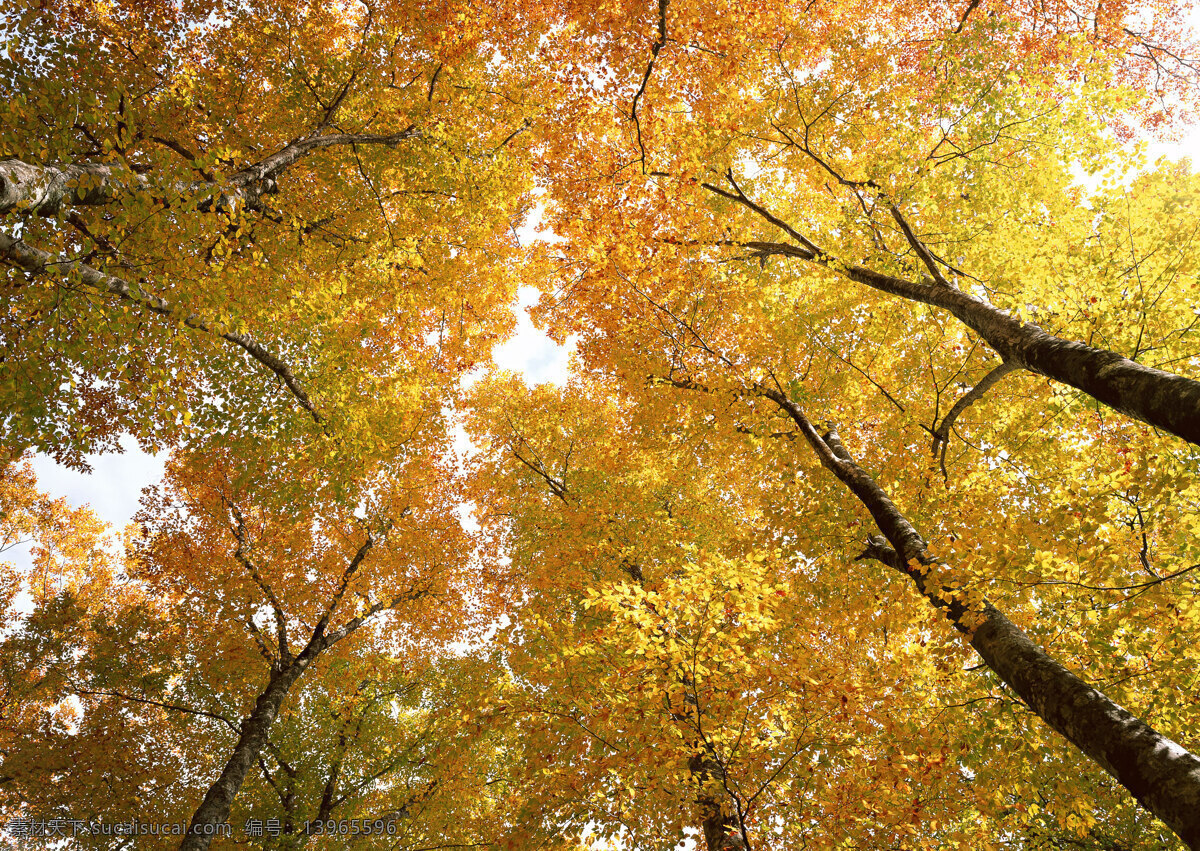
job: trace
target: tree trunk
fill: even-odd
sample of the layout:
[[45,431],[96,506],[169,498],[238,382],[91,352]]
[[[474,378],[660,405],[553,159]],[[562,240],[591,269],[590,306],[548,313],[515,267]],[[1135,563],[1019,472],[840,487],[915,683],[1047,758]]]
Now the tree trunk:
[[320,652],[311,646],[285,668],[273,671],[266,687],[257,699],[253,711],[241,722],[241,732],[233,752],[217,780],[212,784],[192,818],[188,831],[180,847],[180,851],[207,851],[214,835],[227,822],[233,800],[265,744],[271,727],[290,689]]
[[1149,367],[1110,351],[1056,337],[1036,325],[1019,321],[993,305],[956,289],[937,285],[917,284],[852,266],[847,272],[848,277],[867,286],[945,309],[977,333],[1004,359],[1031,371],[1081,390],[1102,403],[1129,416],[1200,445],[1200,381]]
[[821,460],[869,511],[885,538],[873,538],[862,557],[877,559],[909,577],[923,596],[944,612],[955,628],[969,637],[971,645],[991,669],[1024,700],[1035,713],[1125,787],[1148,810],[1165,822],[1191,849],[1200,849],[1200,759],[1157,731],[1053,659],[988,601],[972,608],[960,599],[959,589],[927,582],[928,568],[936,563],[918,532],[874,480],[844,449],[835,431],[820,436],[799,407],[779,391],[763,390],[760,394],[774,401],[795,421]]
[[798,258],[837,269],[849,279],[885,293],[945,309],[981,336],[1005,361],[1082,391],[1106,406],[1200,446],[1200,381],[1149,367],[1111,351],[1060,338],[1034,324],[1019,321],[993,305],[953,287],[905,280],[858,266],[843,266],[826,256],[809,249],[784,243],[764,242],[739,243],[761,257],[776,255]]
[[698,753],[689,762],[689,771],[700,785],[700,793],[697,800],[702,820],[702,830],[707,851],[748,851],[737,814],[723,810],[720,799],[729,797],[723,793],[725,770],[711,754]]
[[971,645],[983,659],[1047,724],[1065,737],[1124,786],[1144,807],[1164,821],[1191,849],[1200,848],[1200,759],[1146,724],[1060,664],[1032,642],[1025,633],[992,606],[985,603],[984,620],[971,637]]
[[144,188],[147,180],[118,163],[88,163],[67,165],[61,167],[32,165],[16,159],[0,160],[0,214],[16,209],[24,213],[46,216],[55,215],[63,206],[107,204],[131,187]]

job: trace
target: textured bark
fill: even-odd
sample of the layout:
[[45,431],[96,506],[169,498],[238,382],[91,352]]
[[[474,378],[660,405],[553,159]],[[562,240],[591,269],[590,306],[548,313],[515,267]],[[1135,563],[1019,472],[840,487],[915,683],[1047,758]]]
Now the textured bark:
[[689,770],[693,777],[700,785],[701,790],[697,800],[702,820],[702,830],[707,851],[749,851],[737,814],[724,811],[720,800],[728,796],[723,793],[725,774],[723,767],[712,753],[695,755],[689,762]]
[[215,204],[219,209],[240,205],[257,208],[262,197],[277,192],[275,179],[291,165],[315,151],[331,147],[357,145],[376,145],[393,146],[420,135],[413,124],[395,134],[367,134],[333,133],[313,135],[293,141],[275,153],[230,175],[221,181],[179,181],[157,186],[145,175],[136,174],[120,163],[83,163],[58,166],[38,166],[15,159],[0,160],[0,214],[14,210],[48,217],[66,206],[92,206],[113,203],[134,189],[199,198],[198,208],[207,209]]
[[1192,849],[1200,849],[1200,759],[1169,739],[1052,659],[1019,628],[989,604],[985,605],[984,621],[971,636],[971,644],[981,657],[1039,716],[1117,780],[1148,810],[1155,814]]
[[947,310],[982,337],[1005,361],[1075,388],[1118,411],[1200,446],[1200,381],[1143,365],[1116,353],[1058,337],[1031,323],[1021,322],[995,306],[955,288],[932,282],[914,282],[854,265],[844,265],[823,252],[796,231],[748,199],[707,183],[709,190],[747,206],[798,241],[800,245],[760,241],[739,243],[761,258],[777,255],[797,258],[829,267],[854,281],[883,292]]
[[27,245],[19,239],[0,233],[0,263],[19,268],[31,275],[49,274],[58,277],[71,277],[93,290],[111,295],[192,328],[221,338],[242,349],[280,378],[302,407],[319,423],[322,419],[311,402],[306,392],[288,365],[249,335],[219,330],[198,314],[188,313],[165,299],[145,292],[138,285],[76,261],[56,258],[48,253]]
[[1034,324],[1019,321],[989,303],[954,288],[910,282],[857,267],[849,267],[844,273],[851,279],[879,290],[945,309],[977,333],[1006,361],[1083,391],[1109,407],[1200,446],[1200,381],[1149,367],[1110,351],[1056,337]]
[[760,390],[794,420],[826,468],[830,469],[868,509],[884,537],[872,539],[862,557],[879,560],[909,577],[926,599],[944,612],[955,628],[969,637],[971,645],[990,668],[1025,701],[1036,714],[1124,786],[1141,805],[1165,822],[1190,848],[1200,849],[1200,759],[1146,724],[1049,656],[989,601],[973,607],[960,600],[961,589],[928,583],[928,568],[936,563],[921,536],[877,483],[847,452],[834,431],[820,435],[798,406],[777,390]]
[[135,174],[119,163],[87,163],[57,167],[32,165],[16,159],[0,160],[0,214],[16,209],[26,213],[45,216],[53,215],[65,206],[108,204],[131,187],[144,188],[147,184],[146,178]]
[[253,711],[241,722],[241,731],[233,752],[217,780],[212,784],[192,818],[188,832],[180,846],[180,851],[207,851],[216,830],[227,822],[233,800],[266,743],[269,731],[290,689],[324,647],[324,641],[313,642],[289,665],[273,671],[266,687],[257,699]]
[[702,828],[705,839],[707,851],[748,851],[748,847],[743,840],[736,818],[721,813],[719,804],[702,798],[700,802],[702,810],[706,813]]

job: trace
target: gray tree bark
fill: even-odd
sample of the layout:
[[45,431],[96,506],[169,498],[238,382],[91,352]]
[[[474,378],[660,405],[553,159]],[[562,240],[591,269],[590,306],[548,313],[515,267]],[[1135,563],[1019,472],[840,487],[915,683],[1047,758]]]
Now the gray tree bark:
[[157,186],[147,175],[135,173],[122,163],[86,163],[38,166],[13,158],[0,161],[0,215],[14,210],[29,214],[49,216],[68,206],[95,206],[113,203],[133,191],[143,190],[201,198],[200,207],[205,209],[214,204],[221,208],[241,205],[257,207],[262,196],[276,192],[275,179],[292,164],[318,150],[331,147],[355,145],[381,145],[391,147],[420,135],[414,124],[393,134],[320,133],[297,139],[260,161],[244,167],[220,181],[208,180],[189,182],[177,181]]
[[759,394],[775,403],[795,422],[826,468],[833,472],[871,514],[883,537],[873,537],[862,556],[883,562],[910,578],[920,594],[944,613],[955,628],[966,635],[981,658],[1043,720],[1124,786],[1144,808],[1156,815],[1192,849],[1200,849],[1200,759],[1135,716],[1049,656],[988,600],[974,608],[961,601],[961,589],[927,583],[927,568],[937,562],[921,536],[873,478],[853,460],[833,430],[821,436],[800,408],[780,391],[763,388]]
[[701,752],[689,760],[689,772],[701,787],[697,802],[702,819],[702,831],[707,851],[748,851],[749,847],[746,841],[741,822],[736,813],[729,812],[722,807],[722,800],[730,797],[721,791],[725,781],[725,769],[711,752]]
[[855,266],[845,269],[846,277],[878,290],[945,309],[981,336],[1005,361],[1083,391],[1109,407],[1200,446],[1200,381],[1149,367],[1111,351],[1056,337],[1033,323],[1019,321],[993,305],[957,289],[935,284],[915,283]]
[[733,243],[749,249],[758,257],[785,256],[804,260],[835,270],[848,279],[886,293],[946,310],[981,336],[1006,362],[1083,391],[1105,405],[1200,446],[1200,381],[1149,367],[1111,351],[1060,338],[1034,324],[1019,321],[993,305],[948,284],[922,244],[909,229],[896,208],[892,208],[915,249],[924,258],[935,278],[916,282],[839,261],[781,219],[745,195],[729,173],[733,191],[705,182],[703,188],[744,206],[794,240],[796,244],[762,241]]
[[148,185],[148,180],[118,163],[87,163],[57,167],[32,165],[16,159],[0,160],[0,214],[15,210],[30,214],[45,216],[53,215],[65,206],[83,205],[87,206],[108,204],[130,189],[141,189]]

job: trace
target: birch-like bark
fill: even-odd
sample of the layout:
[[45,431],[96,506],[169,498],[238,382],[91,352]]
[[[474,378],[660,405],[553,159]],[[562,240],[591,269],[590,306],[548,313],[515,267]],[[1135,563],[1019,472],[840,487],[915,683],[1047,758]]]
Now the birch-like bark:
[[48,216],[53,215],[65,206],[89,206],[107,204],[131,189],[143,189],[149,184],[145,177],[134,173],[120,163],[85,163],[58,167],[33,165],[14,158],[0,161],[0,214],[14,209],[34,215]]
[[1157,816],[1192,849],[1200,849],[1200,759],[1135,716],[1048,655],[988,600],[972,608],[961,600],[961,589],[928,583],[928,568],[937,563],[921,536],[873,478],[852,459],[833,430],[821,436],[800,408],[779,390],[761,389],[760,394],[774,402],[793,420],[827,469],[834,473],[871,514],[883,537],[874,537],[862,557],[879,560],[907,576],[926,599],[944,612],[955,628],[967,636],[982,660],[1043,720],[1123,785],[1142,806]]
[[49,216],[68,206],[95,206],[113,203],[133,191],[145,190],[200,199],[199,206],[206,209],[215,204],[219,209],[241,205],[256,208],[262,197],[276,192],[276,178],[297,161],[318,150],[331,147],[355,145],[381,145],[391,147],[420,135],[414,124],[393,134],[331,133],[313,135],[292,141],[275,153],[232,174],[220,181],[175,181],[157,188],[148,176],[134,173],[122,163],[81,163],[56,166],[38,166],[13,158],[0,161],[0,214],[15,210],[29,214]]

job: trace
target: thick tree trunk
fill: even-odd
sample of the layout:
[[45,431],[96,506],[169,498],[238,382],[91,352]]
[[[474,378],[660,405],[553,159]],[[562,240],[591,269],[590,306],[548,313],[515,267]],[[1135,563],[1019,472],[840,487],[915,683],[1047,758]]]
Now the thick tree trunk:
[[953,288],[938,285],[918,284],[857,267],[851,267],[845,271],[851,279],[871,287],[945,309],[981,336],[1004,360],[1080,390],[1113,409],[1178,436],[1200,446],[1200,381],[1149,367],[1110,351],[1059,338],[1036,325],[1019,321],[989,303]]
[[273,671],[267,686],[258,697],[253,710],[242,722],[240,735],[232,753],[218,778],[210,787],[192,818],[187,835],[180,846],[180,851],[207,851],[213,837],[227,822],[233,800],[266,743],[270,728],[278,714],[283,702],[291,688],[319,653],[307,650],[282,670]]
[[1065,737],[1124,786],[1148,810],[1164,821],[1191,849],[1200,848],[1200,759],[1146,724],[1060,664],[1032,642],[1026,634],[990,604],[985,604],[984,621],[971,636],[971,645],[983,659],[1047,724]]
[[710,754],[698,754],[689,761],[689,771],[701,787],[697,801],[702,819],[702,830],[707,851],[749,851],[736,813],[724,811],[720,800],[729,797],[722,792],[725,776],[724,767]]
[[1200,759],[1158,732],[1054,660],[987,600],[973,608],[960,599],[959,589],[927,582],[929,568],[936,563],[918,532],[874,480],[846,451],[834,431],[820,436],[800,408],[779,391],[762,390],[761,395],[774,401],[795,421],[823,463],[850,489],[871,514],[884,538],[873,538],[862,557],[880,560],[909,577],[925,598],[944,612],[955,628],[969,636],[971,644],[988,666],[1027,703],[1034,712],[1124,786],[1147,809],[1169,826],[1191,849],[1200,849]]
[[1035,324],[1021,322],[995,306],[955,288],[935,283],[913,282],[857,266],[844,266],[810,249],[784,243],[748,242],[740,243],[761,257],[776,255],[794,257],[834,268],[851,280],[886,293],[946,310],[981,336],[1006,362],[1083,391],[1105,405],[1200,446],[1200,381],[1143,365],[1116,353],[1054,336]]
[[147,180],[118,163],[88,163],[67,165],[61,167],[32,165],[16,159],[0,160],[0,214],[15,209],[28,214],[51,216],[65,206],[107,204],[131,187],[144,188]]

